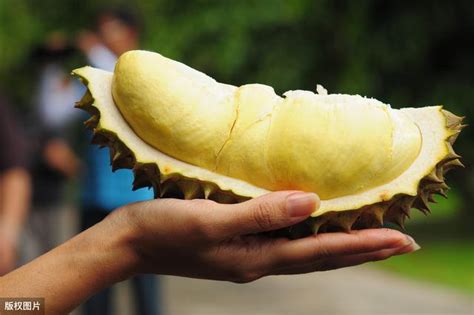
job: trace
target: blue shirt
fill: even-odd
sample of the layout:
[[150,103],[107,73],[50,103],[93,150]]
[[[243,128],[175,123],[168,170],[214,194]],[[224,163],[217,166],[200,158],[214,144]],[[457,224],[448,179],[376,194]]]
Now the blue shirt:
[[122,206],[129,203],[153,199],[153,190],[144,188],[133,191],[132,186],[134,176],[132,170],[126,169],[120,169],[113,172],[110,164],[109,149],[105,148],[100,149],[97,145],[89,145],[87,151],[87,168],[83,180],[84,184],[82,192],[82,203],[85,208],[100,208],[107,211],[111,211],[118,207]]

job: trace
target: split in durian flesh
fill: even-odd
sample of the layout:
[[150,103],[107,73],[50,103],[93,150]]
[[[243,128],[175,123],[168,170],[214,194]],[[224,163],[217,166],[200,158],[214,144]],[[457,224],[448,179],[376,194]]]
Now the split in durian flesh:
[[89,67],[77,68],[73,73],[87,85],[88,91],[77,106],[90,112],[92,117],[85,123],[94,130],[96,143],[111,148],[111,161],[114,168],[133,168],[135,175],[134,187],[153,186],[156,196],[165,196],[178,193],[184,198],[209,198],[221,202],[238,202],[277,190],[299,190],[316,192],[322,199],[320,208],[313,213],[311,218],[290,230],[291,237],[304,235],[322,230],[359,228],[379,226],[386,220],[402,225],[413,206],[426,213],[433,194],[444,194],[448,187],[444,182],[444,173],[451,168],[462,165],[452,145],[463,126],[462,119],[437,106],[395,109],[377,100],[356,95],[329,94],[319,85],[316,93],[300,90],[285,92],[283,97],[276,94],[271,86],[259,84],[249,84],[238,87],[220,83],[203,73],[156,53],[145,51],[130,51],[120,57],[113,73]]

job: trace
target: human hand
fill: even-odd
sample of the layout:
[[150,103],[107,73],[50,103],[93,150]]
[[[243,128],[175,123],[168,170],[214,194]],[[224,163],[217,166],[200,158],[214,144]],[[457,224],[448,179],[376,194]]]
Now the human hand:
[[190,200],[164,199],[132,204],[121,208],[106,219],[113,229],[127,230],[126,242],[136,258],[133,271],[239,282],[249,282],[264,276],[280,274],[295,274],[334,269],[385,259],[391,256],[415,251],[420,247],[408,236],[394,230],[386,229],[377,229],[354,231],[347,233],[326,233],[295,240],[269,238],[255,233],[274,230],[290,226],[306,219],[319,205],[319,198],[314,194],[291,191],[287,192],[275,192],[243,203],[229,205],[219,204],[209,200]]
[[2,276],[13,270],[16,266],[17,254],[17,241],[2,231],[0,231],[0,276]]
[[295,240],[270,238],[257,233],[283,228],[297,223],[308,217],[320,205],[316,195],[296,192],[275,192],[240,204],[226,205],[207,200],[191,200],[163,199],[127,205],[109,215],[106,219],[30,263],[0,278],[0,295],[8,297],[43,296],[48,302],[48,314],[67,314],[94,293],[138,273],[151,273],[230,281],[241,283],[252,281],[264,276],[279,274],[295,274],[334,269],[355,265],[413,251],[419,248],[409,237],[397,231],[385,229],[354,231],[350,233],[326,233]]
[[80,168],[80,162],[73,151],[70,147],[64,140],[60,139],[53,139],[47,142],[43,150],[43,157],[50,167],[60,172],[66,176],[72,178],[76,176]]

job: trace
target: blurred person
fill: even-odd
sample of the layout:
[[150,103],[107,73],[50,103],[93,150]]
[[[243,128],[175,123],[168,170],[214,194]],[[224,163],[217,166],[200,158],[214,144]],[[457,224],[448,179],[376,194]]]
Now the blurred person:
[[0,278],[0,297],[45,297],[46,314],[65,314],[71,311],[89,296],[102,289],[139,273],[150,273],[246,283],[271,275],[298,274],[335,269],[357,265],[415,251],[420,248],[412,238],[398,231],[380,228],[347,232],[323,233],[293,240],[282,238],[270,238],[259,233],[284,228],[305,220],[320,206],[317,194],[294,191],[281,191],[272,193],[238,204],[219,204],[210,200],[191,200],[161,199],[130,204],[112,213],[99,223],[57,248],[28,264]]
[[77,42],[78,47],[83,51],[92,65],[107,71],[113,71],[118,57],[126,51],[138,49],[139,45],[139,23],[136,17],[126,11],[118,10],[102,11],[97,17],[96,32],[86,31],[79,34]]
[[26,142],[22,132],[7,107],[7,100],[0,94],[0,276],[2,276],[15,268],[17,264],[17,257],[20,240],[20,236],[28,213],[30,194],[30,177],[27,168],[27,152]]
[[76,81],[71,78],[63,63],[74,53],[74,48],[68,44],[66,37],[60,33],[51,33],[48,37],[45,44],[37,48],[32,55],[33,62],[40,66],[36,91],[33,99],[34,121],[31,132],[35,141],[34,149],[36,158],[32,163],[32,177],[33,185],[32,208],[27,225],[24,260],[28,261],[50,250],[59,244],[59,215],[64,207],[64,192],[68,180],[75,177],[81,164],[72,147],[72,126],[77,123],[80,113],[71,106],[83,94],[84,90]]
[[[88,166],[84,178],[81,218],[82,231],[89,228],[105,218],[114,209],[129,203],[146,200],[153,199],[153,192],[147,189],[132,191],[133,174],[131,170],[118,170],[112,173],[108,150],[101,150],[96,146],[88,146],[86,157]],[[118,57],[124,52],[138,48],[139,41],[138,22],[134,16],[124,11],[104,11],[97,16],[97,34],[92,32],[83,32],[78,36],[77,45],[84,53],[92,66],[113,72]],[[131,280],[136,302],[136,313],[143,315],[153,315],[160,314],[158,298],[158,284],[155,275],[138,275]],[[112,313],[111,298],[111,289],[106,289],[87,301],[84,306],[86,314],[92,315],[97,314],[104,315]]]

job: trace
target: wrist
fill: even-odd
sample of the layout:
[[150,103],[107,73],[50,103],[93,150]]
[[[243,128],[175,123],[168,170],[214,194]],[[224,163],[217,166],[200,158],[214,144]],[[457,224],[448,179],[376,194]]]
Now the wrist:
[[[155,255],[159,247],[158,244],[161,237],[154,233],[155,231],[149,231],[146,220],[140,207],[145,207],[143,203],[132,204],[126,205],[114,211],[103,222],[107,222],[112,229],[115,236],[115,242],[125,257],[128,257],[127,269],[127,273],[131,276],[142,273],[161,273],[160,263],[157,263],[150,255],[150,251]],[[154,249],[150,250],[150,246]],[[152,269],[150,267],[151,263]]]
[[122,281],[140,273],[141,258],[137,251],[137,245],[139,236],[137,230],[130,219],[123,212],[125,211],[121,210],[116,210],[105,219],[94,227],[98,232],[102,241],[105,246],[108,253],[107,260],[115,266],[115,270],[116,279],[113,279],[114,282]]

